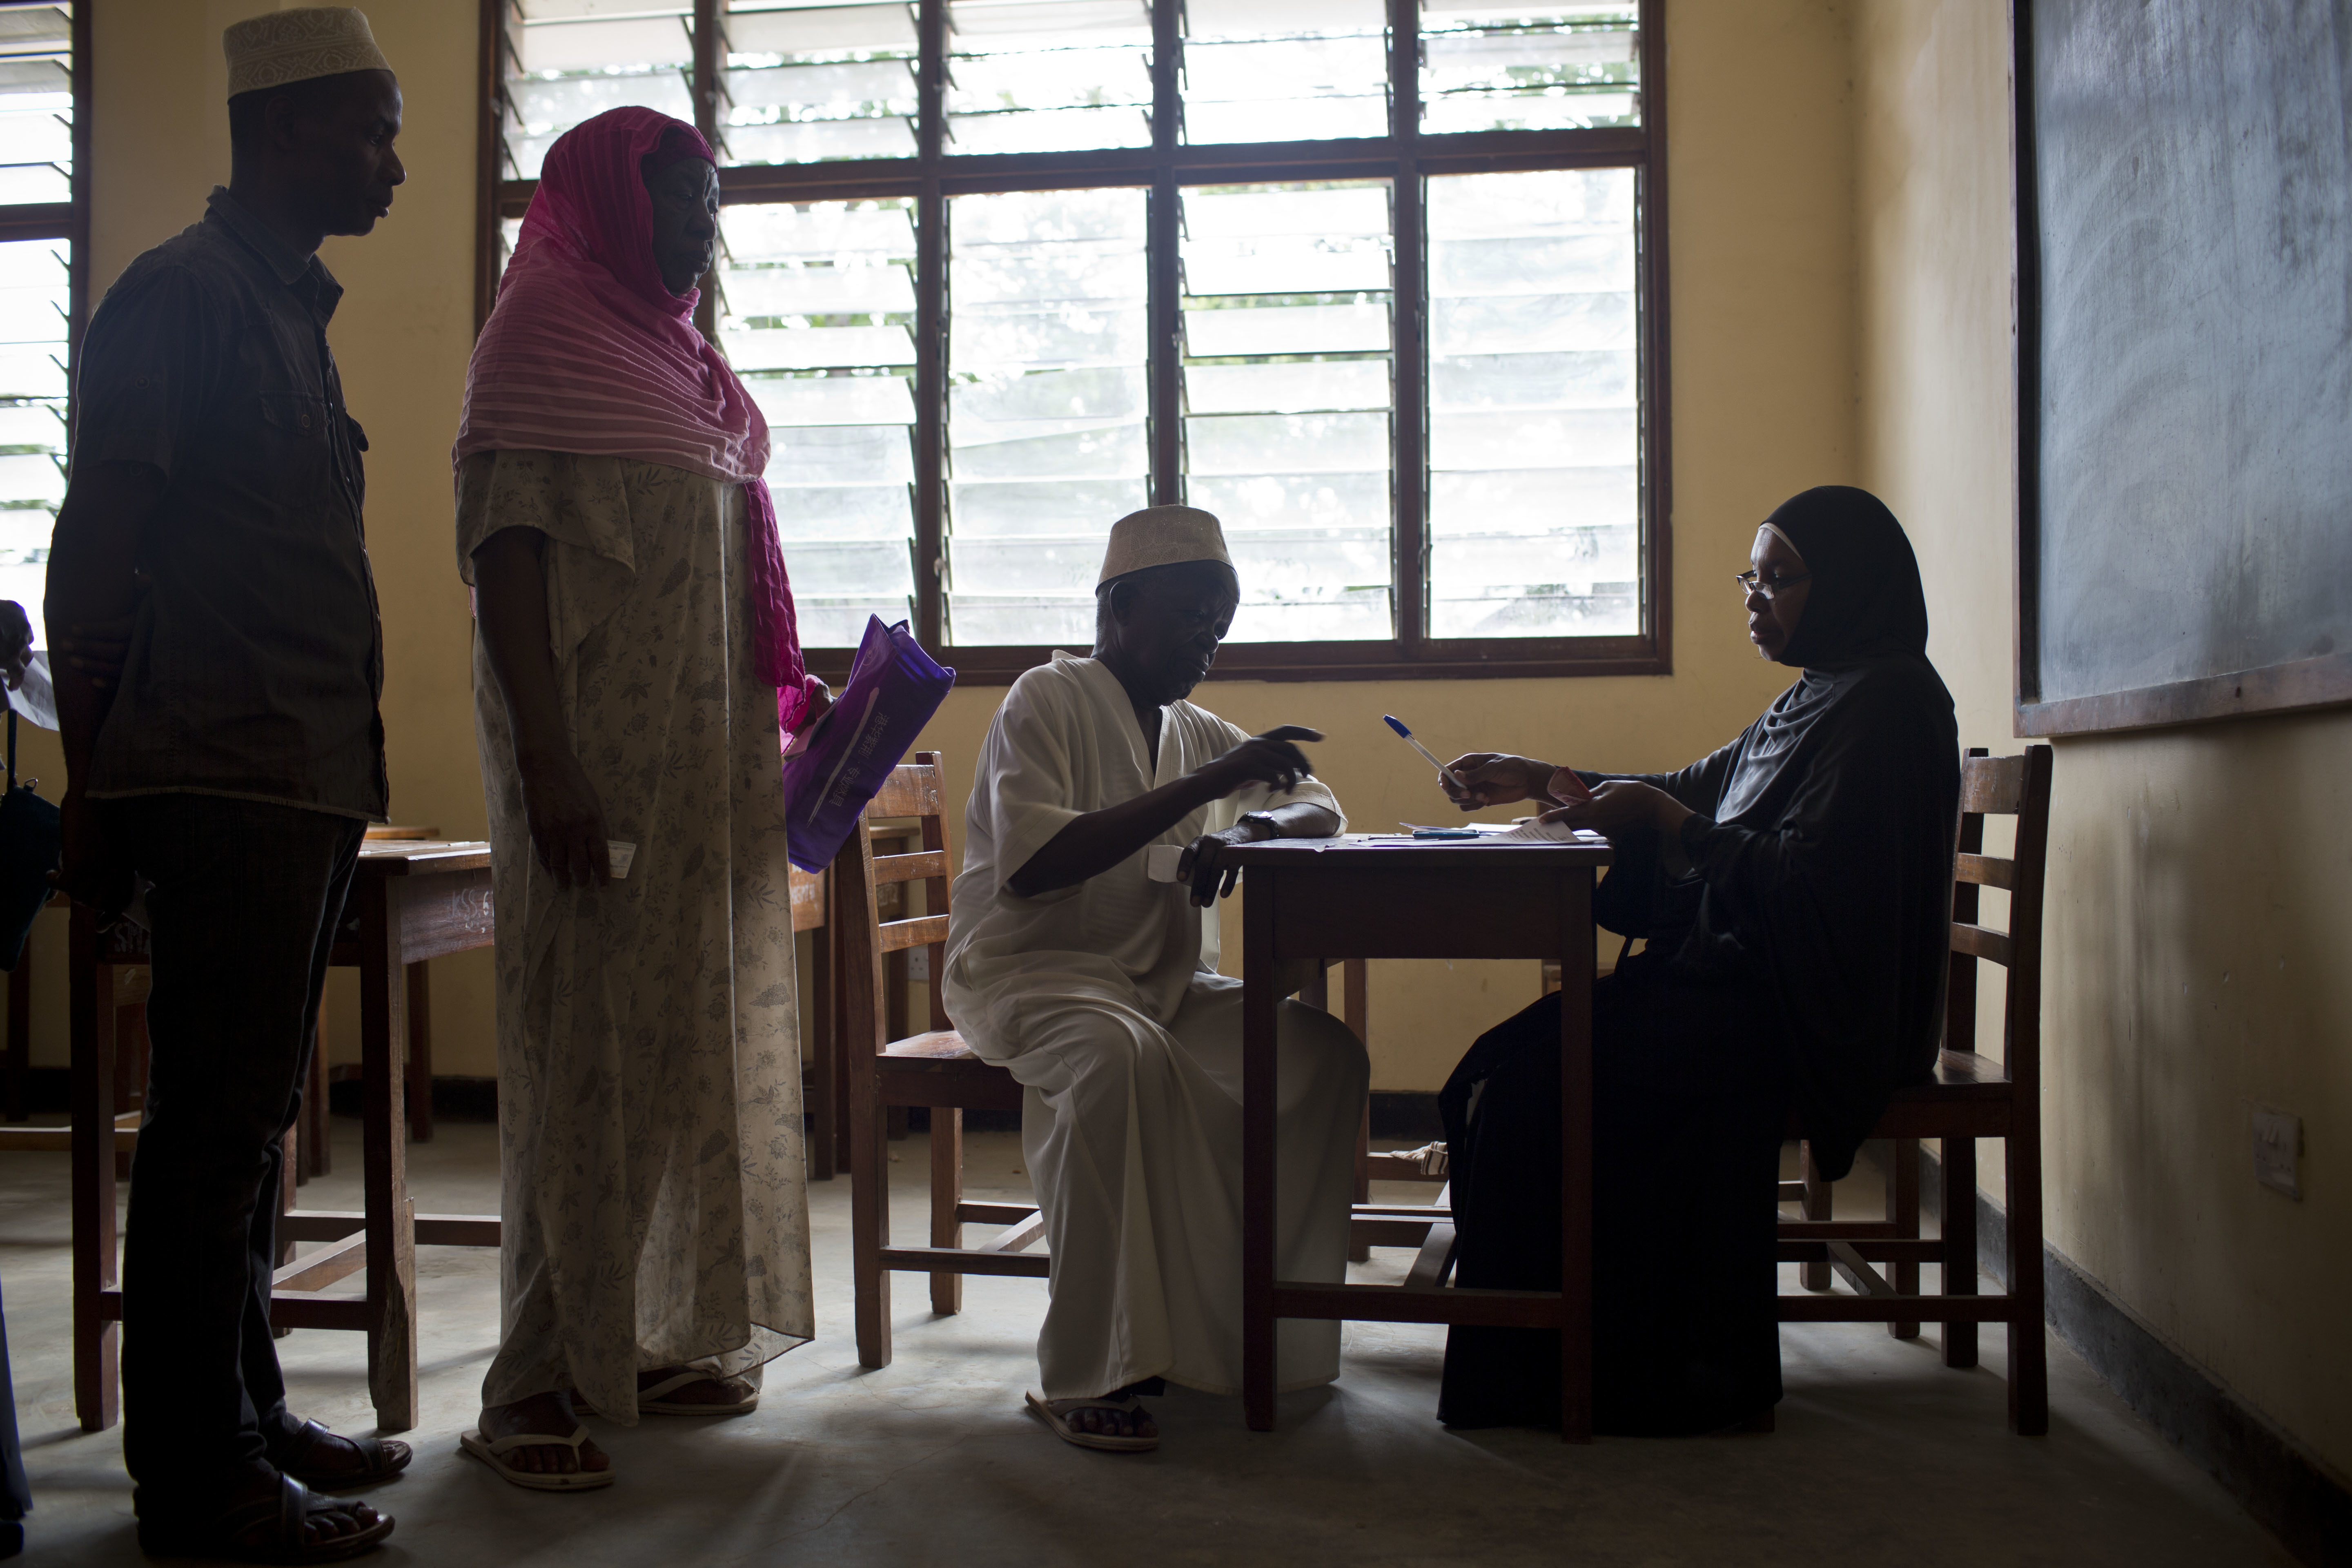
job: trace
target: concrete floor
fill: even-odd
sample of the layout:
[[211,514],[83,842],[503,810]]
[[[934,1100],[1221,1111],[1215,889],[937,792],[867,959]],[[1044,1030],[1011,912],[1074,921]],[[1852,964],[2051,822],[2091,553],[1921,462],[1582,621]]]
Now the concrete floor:
[[[412,1470],[371,1497],[400,1522],[379,1563],[1363,1563],[1824,1564],[1883,1556],[1921,1563],[2290,1564],[2285,1552],[2053,1342],[2051,1436],[2021,1441],[2005,1431],[2000,1334],[1988,1331],[1984,1366],[1961,1373],[1941,1366],[1935,1330],[1907,1344],[1865,1326],[1784,1328],[1785,1399],[1774,1436],[1680,1441],[1604,1439],[1586,1448],[1526,1431],[1450,1434],[1433,1421],[1442,1329],[1352,1324],[1340,1383],[1283,1401],[1277,1432],[1247,1433],[1236,1402],[1177,1391],[1155,1404],[1164,1446],[1144,1458],[1088,1455],[1055,1441],[1024,1411],[1043,1281],[971,1279],[961,1316],[934,1320],[921,1277],[897,1277],[895,1364],[864,1373],[851,1340],[845,1179],[812,1188],[820,1338],[769,1366],[763,1406],[751,1416],[715,1423],[649,1417],[635,1430],[594,1424],[622,1478],[601,1492],[548,1497],[510,1488],[457,1450],[498,1334],[496,1257],[485,1250],[420,1248],[423,1411]],[[66,1171],[62,1155],[0,1153],[0,1254],[20,1422],[37,1505],[27,1530],[33,1561],[138,1562],[117,1430],[82,1435],[71,1410]],[[351,1433],[370,1431],[362,1343],[352,1334],[302,1330],[279,1342],[297,1409]],[[434,1142],[410,1149],[411,1184],[420,1212],[495,1209],[497,1153],[490,1127],[446,1123]],[[1016,1139],[1002,1134],[969,1140],[971,1196],[1026,1194]],[[902,1237],[921,1237],[925,1142],[897,1144],[893,1224]],[[358,1207],[357,1125],[339,1121],[335,1174],[303,1190],[309,1206]],[[1359,1279],[1397,1279],[1410,1255],[1381,1250]],[[1875,1209],[1877,1194],[1853,1190],[1856,1209]]]

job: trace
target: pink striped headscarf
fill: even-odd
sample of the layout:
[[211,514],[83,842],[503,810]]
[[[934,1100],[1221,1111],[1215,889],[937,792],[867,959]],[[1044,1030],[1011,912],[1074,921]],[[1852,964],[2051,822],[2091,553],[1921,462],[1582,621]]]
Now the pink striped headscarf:
[[472,354],[454,461],[481,450],[521,448],[619,457],[666,465],[747,486],[746,542],[756,674],[779,688],[778,718],[786,732],[797,727],[808,701],[808,686],[771,495],[762,477],[770,449],[767,424],[739,377],[691,323],[698,291],[673,297],[663,283],[652,250],[652,208],[640,162],[674,134],[694,156],[716,162],[708,142],[690,126],[649,109],[622,108],[597,114],[551,145],[491,314]]

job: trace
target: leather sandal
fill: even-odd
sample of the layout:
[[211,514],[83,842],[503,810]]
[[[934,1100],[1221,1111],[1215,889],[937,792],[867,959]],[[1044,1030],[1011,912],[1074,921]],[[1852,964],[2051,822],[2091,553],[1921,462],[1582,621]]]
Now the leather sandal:
[[[287,1447],[293,1451],[285,1458],[268,1456],[277,1468],[314,1489],[351,1489],[373,1485],[391,1479],[407,1468],[414,1455],[409,1445],[400,1440],[368,1437],[343,1437],[314,1420],[308,1420]],[[322,1439],[351,1443],[358,1450],[364,1468],[356,1470],[323,1468],[305,1462],[319,1447]]]
[[[201,1526],[142,1518],[137,1526],[141,1550],[148,1555],[208,1558],[268,1564],[311,1564],[341,1562],[375,1549],[392,1533],[395,1521],[381,1513],[374,1524],[359,1531],[313,1542],[304,1539],[303,1521],[328,1513],[348,1513],[353,1505],[349,1500],[317,1495],[291,1475],[281,1475],[275,1496],[230,1508]],[[240,1539],[256,1527],[275,1522],[274,1535],[251,1544]]]

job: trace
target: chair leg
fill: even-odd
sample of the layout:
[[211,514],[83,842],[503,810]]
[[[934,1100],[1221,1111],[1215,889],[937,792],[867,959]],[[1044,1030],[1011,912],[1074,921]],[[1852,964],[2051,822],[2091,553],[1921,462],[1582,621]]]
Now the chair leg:
[[[930,1246],[959,1248],[962,1246],[962,1226],[955,1217],[962,1194],[962,1131],[961,1108],[933,1106],[930,1110]],[[961,1310],[961,1274],[940,1270],[929,1275],[932,1309],[939,1315],[954,1315]]]
[[[1916,1239],[1920,1234],[1919,1149],[1916,1139],[1892,1139],[1886,1150],[1885,1217],[1903,1237]],[[1920,1268],[1916,1261],[1897,1262],[1889,1267],[1890,1283],[1899,1295],[1916,1296],[1920,1289]],[[1896,1322],[1887,1325],[1891,1337],[1906,1341],[1918,1339],[1922,1329],[1917,1322]]]
[[888,1243],[889,1226],[885,1108],[880,1103],[870,1064],[860,1073],[853,1052],[851,1065],[852,1110],[847,1121],[852,1200],[853,1270],[856,1332],[860,1364],[872,1370],[886,1367],[891,1360],[890,1274],[880,1266],[879,1252]]
[[[1359,1205],[1370,1203],[1369,1152],[1369,1104],[1368,1100],[1360,1123],[1356,1149],[1353,1184],[1353,1202]],[[1365,1262],[1370,1259],[1370,1248],[1369,1242],[1358,1242],[1351,1236],[1349,1255],[1350,1262]]]
[[[2048,1429],[2047,1365],[2039,1135],[2038,1126],[2030,1123],[2021,1129],[2013,1126],[2004,1143],[2008,1207],[2009,1288],[2013,1313],[2008,1323],[2009,1404],[2011,1429],[2021,1436],[2046,1436]],[[2024,1113],[2032,1114],[2029,1101]]]
[[[1977,1191],[1975,1139],[1947,1137],[1941,1141],[1942,1275],[1944,1295],[1978,1295],[1976,1204]],[[1979,1326],[1973,1322],[1948,1321],[1944,1327],[1944,1360],[1948,1368],[1970,1369],[1979,1363]]]
[[[1801,1177],[1806,1193],[1801,1204],[1801,1214],[1809,1222],[1824,1222],[1833,1218],[1831,1184],[1822,1178],[1809,1141],[1800,1142]],[[1832,1284],[1832,1268],[1827,1261],[1801,1264],[1801,1283],[1809,1291],[1828,1291]]]

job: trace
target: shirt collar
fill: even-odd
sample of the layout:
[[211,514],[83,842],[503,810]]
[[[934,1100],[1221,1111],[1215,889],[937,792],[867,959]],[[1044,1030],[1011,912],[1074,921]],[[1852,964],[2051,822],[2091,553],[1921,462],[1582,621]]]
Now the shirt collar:
[[215,186],[208,198],[209,213],[260,259],[285,286],[308,298],[323,318],[331,317],[343,290],[317,256],[299,257],[236,198],[226,186]]

